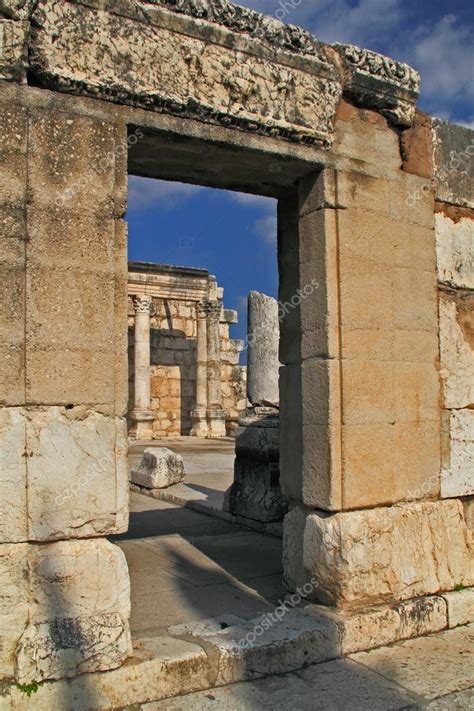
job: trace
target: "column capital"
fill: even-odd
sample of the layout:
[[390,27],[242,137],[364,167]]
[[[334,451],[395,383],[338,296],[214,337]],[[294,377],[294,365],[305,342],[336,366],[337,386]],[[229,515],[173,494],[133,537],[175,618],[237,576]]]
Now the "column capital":
[[222,306],[221,301],[210,300],[206,300],[203,302],[206,315],[211,319],[219,319],[221,314]]
[[222,307],[221,301],[205,299],[204,300],[196,304],[196,312],[197,318],[201,319],[208,318],[220,318]]
[[135,295],[133,298],[133,305],[135,313],[147,313],[151,314],[153,310],[153,300],[151,296],[147,295]]

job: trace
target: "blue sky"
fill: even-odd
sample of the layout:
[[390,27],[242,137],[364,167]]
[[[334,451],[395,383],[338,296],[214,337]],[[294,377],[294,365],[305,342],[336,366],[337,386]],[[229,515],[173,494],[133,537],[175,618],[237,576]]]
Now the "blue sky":
[[[239,310],[240,324],[233,327],[233,338],[243,338],[245,334],[246,297],[251,288],[276,296],[278,283],[276,253],[276,204],[274,200],[193,186],[131,177],[129,184],[129,258],[133,259],[207,268],[224,288],[224,305]],[[473,3],[465,0],[317,0],[249,0],[241,3],[287,22],[305,27],[323,41],[354,43],[386,54],[417,68],[423,78],[419,107],[431,114],[474,128],[474,76],[473,65],[474,19]]]

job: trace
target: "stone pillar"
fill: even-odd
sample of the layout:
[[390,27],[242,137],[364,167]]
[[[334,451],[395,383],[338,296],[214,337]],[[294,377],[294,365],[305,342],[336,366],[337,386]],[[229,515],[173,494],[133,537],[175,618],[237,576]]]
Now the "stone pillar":
[[128,530],[127,438],[125,416],[127,402],[126,321],[127,256],[126,223],[121,219],[126,201],[127,169],[127,125],[83,113],[76,97],[66,97],[61,109],[43,103],[37,89],[26,86],[2,87],[0,109],[4,149],[0,153],[0,174],[5,180],[0,207],[0,235],[3,249],[0,267],[2,356],[0,360],[0,533],[0,682],[25,684],[116,668],[132,651],[129,628],[130,594],[127,565],[122,551],[106,537]]
[[254,407],[279,407],[279,334],[278,304],[277,300],[257,291],[250,291],[248,298],[248,357],[247,380],[247,398]]
[[207,384],[208,404],[207,414],[208,430],[208,436],[215,438],[225,437],[226,433],[225,420],[225,412],[222,405],[220,361],[220,342],[219,327],[222,304],[220,300],[208,300],[206,304],[207,318],[207,376],[208,380]]
[[132,431],[133,438],[139,440],[151,439],[153,434],[153,415],[151,411],[150,384],[150,315],[152,307],[152,298],[147,295],[139,295],[134,297],[133,301],[135,313],[134,342],[134,407],[130,416],[136,423]]
[[[297,193],[279,204],[280,304],[290,304],[281,324],[281,476],[283,491],[292,502],[284,523],[284,576],[291,591],[309,583],[311,599],[335,606],[358,606],[416,597],[474,584],[474,560],[460,500],[440,500],[440,400],[438,364],[437,309],[433,196],[426,188],[426,178],[407,174],[398,169],[398,145],[386,131],[394,167],[388,178],[330,169],[302,180]],[[418,196],[413,207],[408,198],[414,194]]]
[[207,311],[205,302],[196,304],[196,317],[197,321],[196,342],[196,407],[191,413],[193,425],[191,431],[191,436],[203,438],[207,437],[208,433],[207,418],[207,402],[208,392],[207,388],[208,374],[207,335]]
[[277,300],[253,290],[248,297],[248,339],[247,396],[251,406],[243,417],[239,418],[239,426],[236,432],[236,456],[234,466],[234,482],[226,493],[225,508],[236,516],[267,524],[281,522],[288,509],[288,501],[282,494],[280,486],[279,455],[279,361],[278,357],[279,343],[279,306]]

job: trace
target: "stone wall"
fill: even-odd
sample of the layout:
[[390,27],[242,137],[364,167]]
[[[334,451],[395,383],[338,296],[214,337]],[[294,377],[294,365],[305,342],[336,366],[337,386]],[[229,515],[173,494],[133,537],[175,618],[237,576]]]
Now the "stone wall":
[[[181,435],[189,435],[192,427],[191,412],[196,407],[196,304],[204,295],[209,274],[204,270],[166,267],[150,264],[148,274],[144,265],[139,273],[131,263],[129,275],[129,293],[145,290],[153,292],[153,307],[150,322],[151,378],[151,411],[155,418],[153,422],[153,438]],[[243,345],[241,341],[231,339],[229,333],[230,325],[237,322],[237,312],[222,308],[219,327],[220,337],[220,368],[223,409],[226,413],[226,430],[229,435],[233,434],[239,416],[246,408],[246,367],[239,365],[240,353]],[[134,315],[133,306],[129,298],[128,334],[129,380],[129,412],[133,409],[134,381]]]
[[103,670],[119,666],[131,651],[128,621],[130,610],[128,569],[122,552],[104,537],[128,529],[128,493],[126,407],[126,230],[124,220],[127,171],[123,154],[116,149],[126,143],[126,127],[111,114],[99,116],[82,112],[72,97],[61,108],[49,104],[38,91],[25,87],[9,93],[3,85],[0,97],[1,224],[0,277],[1,288],[0,431],[0,576],[3,584],[0,602],[0,678],[15,677],[22,682],[74,675],[84,671]]
[[441,494],[442,498],[465,497],[474,494],[474,131],[436,120],[433,123],[433,159],[437,190],[435,223],[439,301],[440,358],[442,386],[442,447]]

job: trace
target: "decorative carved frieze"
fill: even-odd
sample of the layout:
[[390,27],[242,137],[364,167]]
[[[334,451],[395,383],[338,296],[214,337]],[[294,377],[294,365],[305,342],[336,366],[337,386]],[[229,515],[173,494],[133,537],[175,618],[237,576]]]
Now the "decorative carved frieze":
[[[285,140],[328,147],[332,144],[337,105],[343,93],[361,105],[374,107],[398,125],[410,126],[419,89],[419,75],[409,66],[352,45],[325,46],[305,30],[222,0],[75,0],[38,0],[32,7],[30,34],[25,33],[25,49],[28,53],[30,76],[37,85],[59,91],[88,96]],[[24,71],[21,77],[13,74],[7,77],[20,82],[25,75]]]
[[409,126],[413,121],[416,101],[419,95],[420,87],[420,77],[417,71],[406,64],[397,62],[390,58],[369,50],[362,49],[354,45],[336,44],[334,46],[344,60],[347,73],[344,89],[344,93],[360,104],[379,109],[381,113],[394,122],[403,126]]

